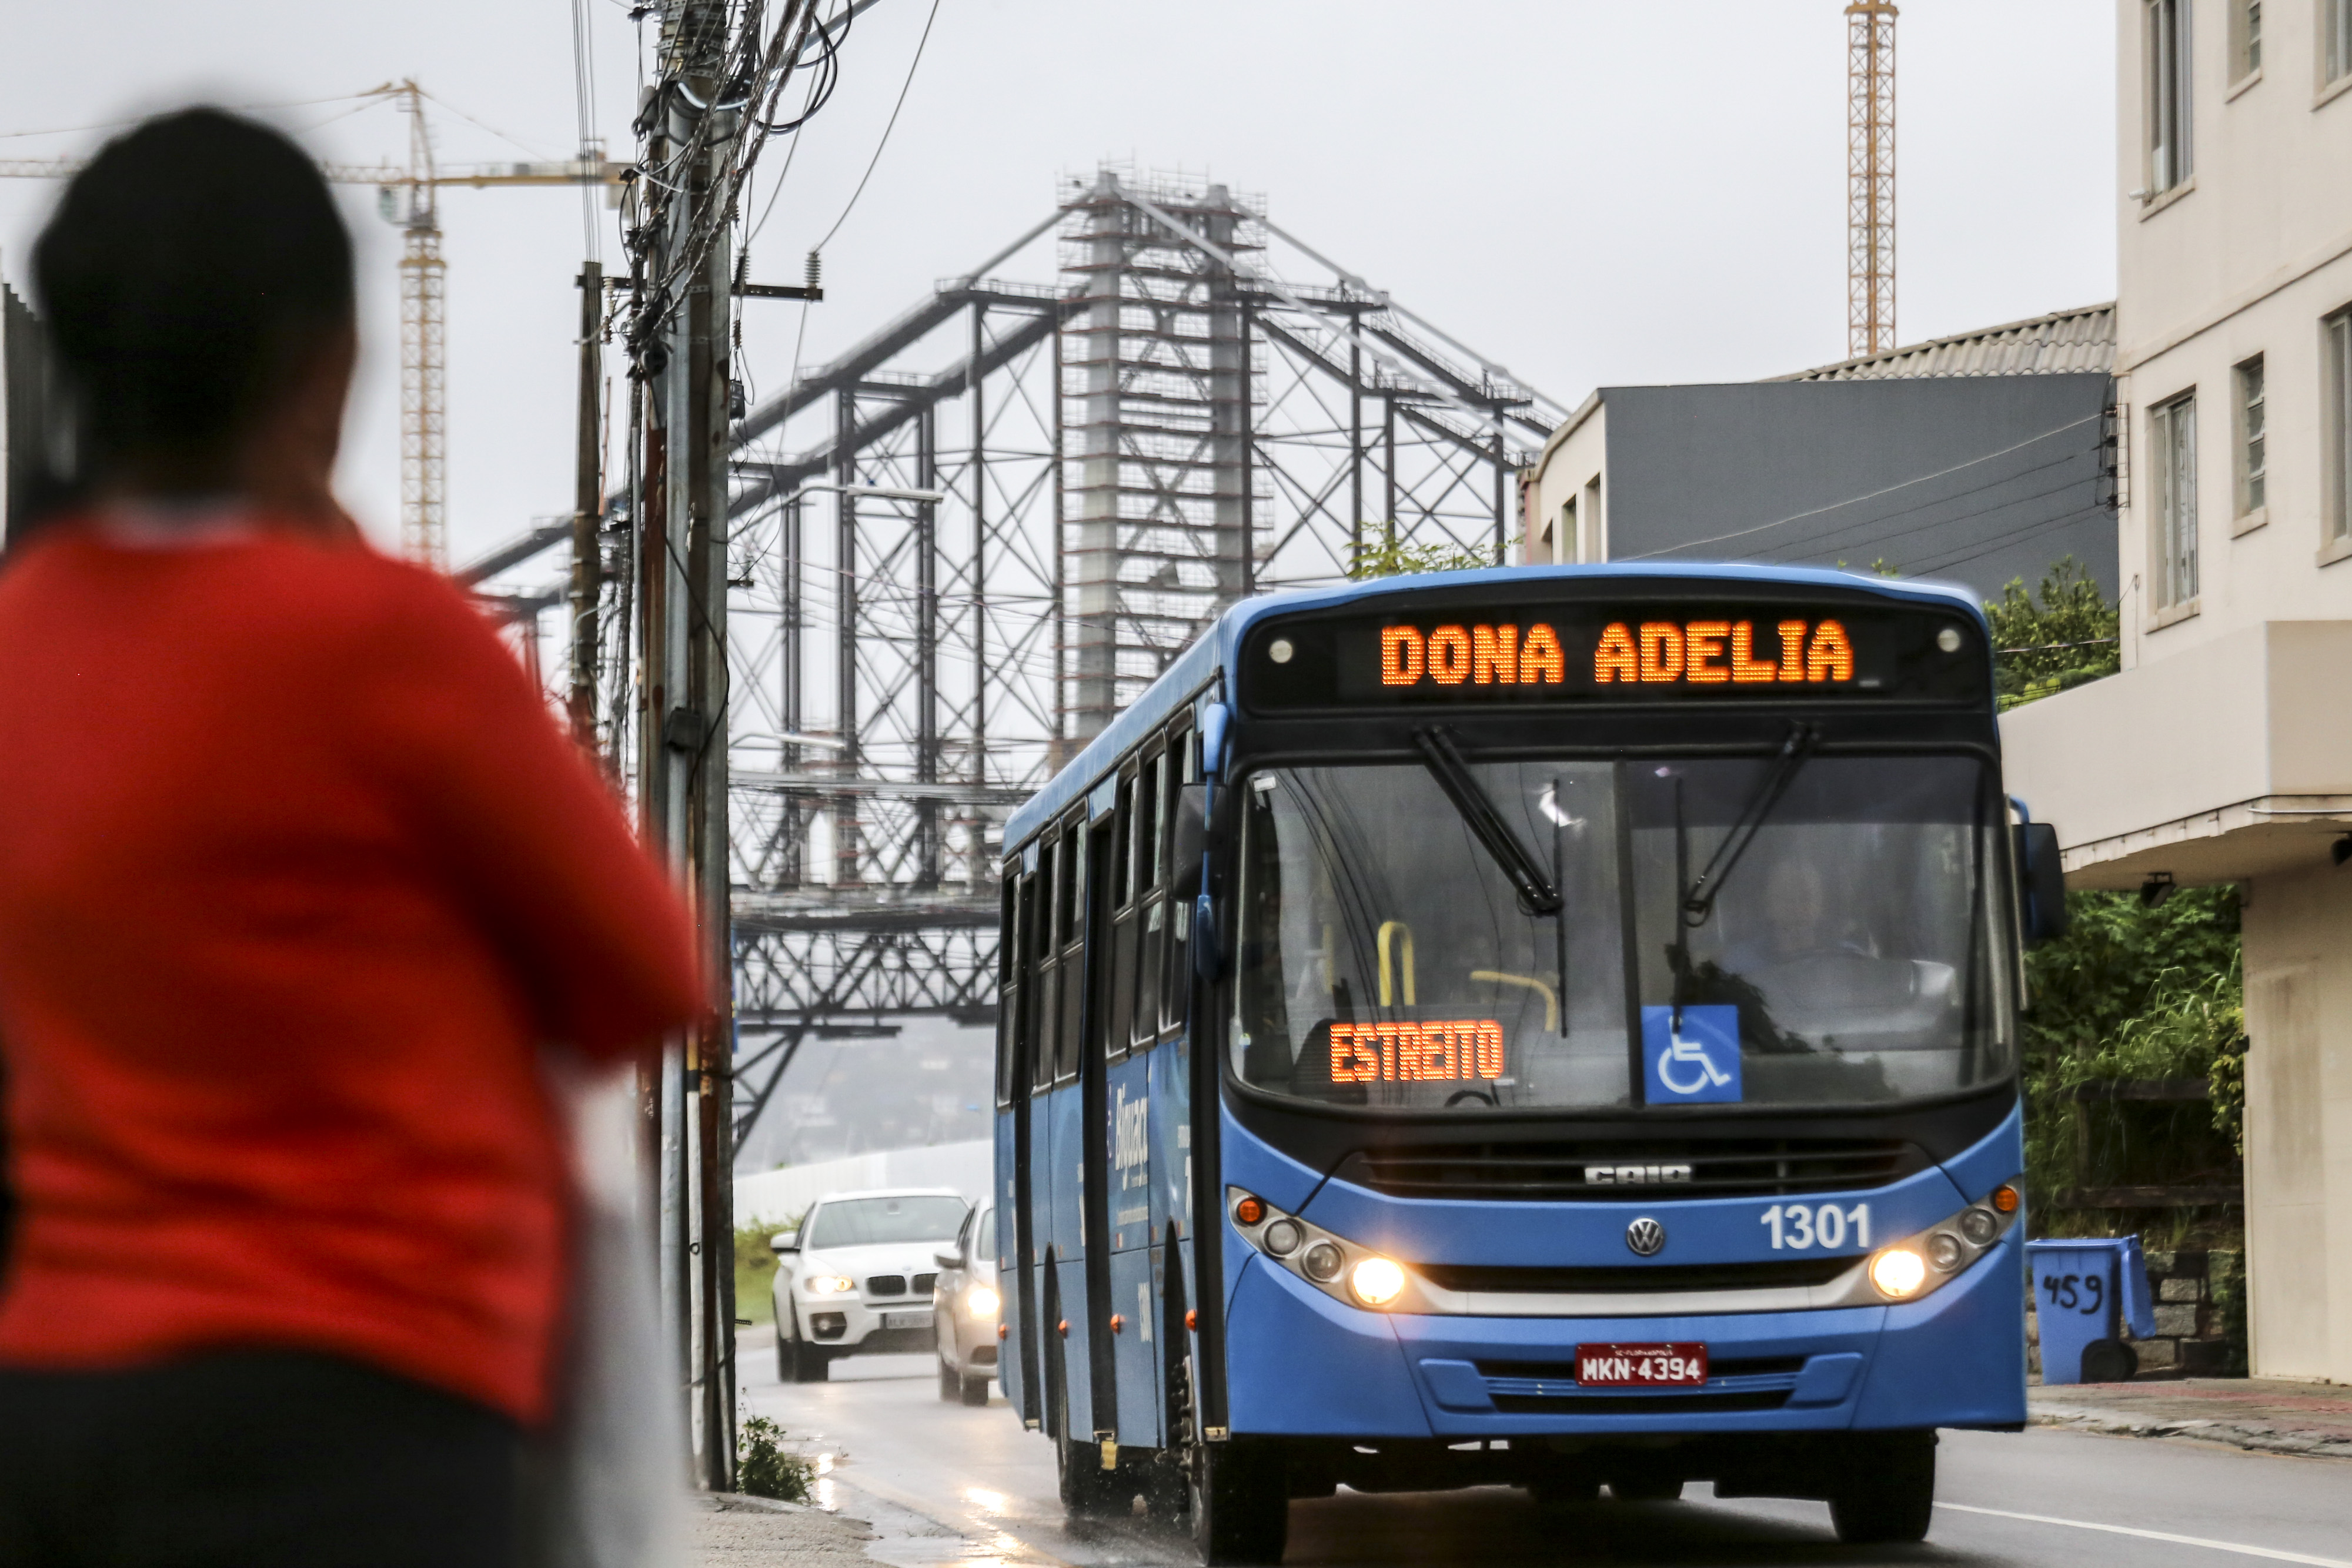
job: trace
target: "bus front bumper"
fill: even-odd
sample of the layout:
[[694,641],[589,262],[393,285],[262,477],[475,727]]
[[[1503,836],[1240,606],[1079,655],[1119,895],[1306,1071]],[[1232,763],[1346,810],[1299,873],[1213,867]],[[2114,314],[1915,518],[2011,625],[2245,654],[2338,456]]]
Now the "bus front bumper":
[[[1748,1314],[1559,1319],[1387,1314],[1345,1306],[1255,1257],[1242,1271],[1229,1300],[1229,1416],[1234,1433],[1471,1441],[1539,1437],[1845,1431],[1948,1427],[2014,1428],[2026,1419],[2021,1230],[2014,1229],[1961,1275],[1921,1301],[1895,1305]],[[1585,1389],[1574,1382],[1579,1344],[1696,1342],[1707,1345],[1711,1376],[1705,1388]]]

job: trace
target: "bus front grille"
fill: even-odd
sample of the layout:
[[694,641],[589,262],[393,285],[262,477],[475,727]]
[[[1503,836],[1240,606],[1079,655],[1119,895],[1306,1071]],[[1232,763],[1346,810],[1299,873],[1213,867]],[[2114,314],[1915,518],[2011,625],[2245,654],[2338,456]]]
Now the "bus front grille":
[[1538,1201],[1635,1201],[1677,1197],[1780,1197],[1875,1188],[1924,1170],[1932,1163],[1918,1146],[1900,1139],[1745,1139],[1664,1144],[1490,1145],[1357,1151],[1334,1172],[1339,1178],[1400,1197]]
[[1846,1254],[1753,1261],[1675,1265],[1540,1266],[1524,1267],[1415,1263],[1413,1272],[1444,1290],[1485,1294],[1601,1295],[1783,1289],[1828,1285],[1862,1263],[1862,1254]]

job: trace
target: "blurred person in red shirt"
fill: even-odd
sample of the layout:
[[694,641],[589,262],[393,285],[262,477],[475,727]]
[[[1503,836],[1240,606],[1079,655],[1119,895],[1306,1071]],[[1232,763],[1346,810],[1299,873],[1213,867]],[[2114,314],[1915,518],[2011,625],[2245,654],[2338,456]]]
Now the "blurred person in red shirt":
[[316,166],[275,131],[200,109],[152,120],[107,146],[72,183],[34,250],[34,285],[77,411],[77,500],[15,549],[0,576],[0,1030],[13,1224],[0,1291],[0,1563],[492,1566],[515,1560],[519,1465],[550,1408],[568,1276],[566,1147],[540,1055],[551,1044],[597,1065],[626,1062],[702,1005],[689,929],[676,894],[489,625],[448,580],[370,549],[330,489],[355,344],[351,243]]

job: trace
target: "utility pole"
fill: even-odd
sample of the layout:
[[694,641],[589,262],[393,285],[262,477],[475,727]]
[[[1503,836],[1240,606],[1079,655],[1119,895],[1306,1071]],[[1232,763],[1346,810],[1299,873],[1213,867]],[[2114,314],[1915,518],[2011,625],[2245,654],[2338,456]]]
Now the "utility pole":
[[582,298],[578,420],[571,594],[572,615],[570,718],[579,743],[593,754],[596,750],[599,645],[598,606],[603,585],[600,533],[604,507],[601,413],[603,271],[599,263],[585,261],[579,281]]
[[679,1374],[698,1483],[715,1491],[732,1489],[735,1432],[732,1183],[732,1030],[728,810],[725,510],[727,497],[731,277],[725,175],[740,116],[721,106],[729,15],[721,0],[687,0],[665,11],[660,45],[666,89],[648,109],[649,166],[673,170],[681,190],[656,207],[638,285],[658,294],[656,329],[636,348],[646,439],[635,517],[643,570],[640,798],[649,839],[667,851],[689,894],[714,1009],[666,1051],[659,1104],[662,1305]]

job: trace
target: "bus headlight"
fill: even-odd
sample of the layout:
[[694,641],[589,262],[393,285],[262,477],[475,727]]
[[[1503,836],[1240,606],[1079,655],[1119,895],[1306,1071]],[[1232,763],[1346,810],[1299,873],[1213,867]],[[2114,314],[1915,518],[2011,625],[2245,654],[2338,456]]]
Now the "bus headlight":
[[1869,1286],[1882,1301],[1909,1302],[1928,1295],[1964,1273],[1979,1257],[1998,1244],[2021,1216],[2022,1198],[2014,1184],[2003,1184],[1984,1198],[1940,1222],[1877,1251],[1870,1259],[1866,1272]]
[[1386,1257],[1370,1256],[1357,1262],[1350,1275],[1350,1286],[1358,1299],[1368,1306],[1381,1307],[1395,1300],[1402,1291],[1405,1282],[1403,1270]]
[[997,1291],[986,1285],[974,1284],[965,1293],[965,1309],[969,1316],[975,1319],[986,1319],[994,1317],[1000,1309],[1001,1299]]
[[1412,1274],[1403,1263],[1275,1207],[1257,1197],[1235,1188],[1228,1189],[1228,1209],[1244,1241],[1265,1260],[1349,1307],[1405,1311],[1427,1311],[1427,1304]]
[[1907,1247],[1896,1247],[1884,1249],[1874,1257],[1868,1269],[1873,1285],[1890,1300],[1906,1300],[1916,1294],[1927,1280],[1927,1264],[1918,1252]]

